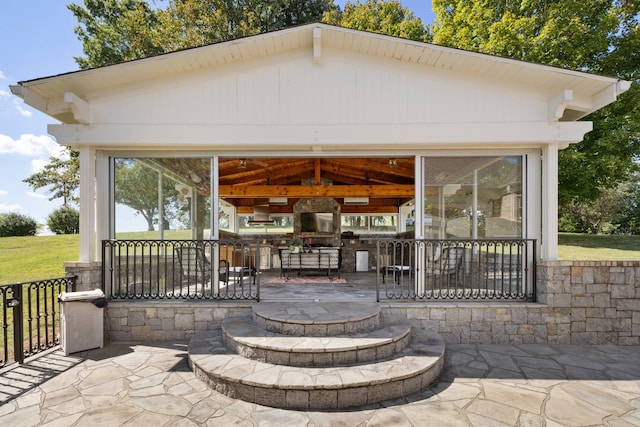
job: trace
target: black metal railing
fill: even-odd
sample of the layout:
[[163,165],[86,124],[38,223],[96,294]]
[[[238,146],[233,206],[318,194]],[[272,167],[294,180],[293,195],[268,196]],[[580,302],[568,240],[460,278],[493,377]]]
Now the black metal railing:
[[110,299],[119,300],[146,299],[169,300],[260,300],[260,278],[258,269],[260,264],[260,241],[250,242],[242,241],[186,240],[106,240],[102,242],[103,278],[104,290]]
[[0,343],[2,347],[2,359],[0,359],[0,368],[12,362],[23,363],[25,358],[54,347],[60,344],[60,315],[58,299],[60,293],[75,290],[76,276],[48,279],[12,284],[0,285]]
[[380,240],[377,244],[378,273],[377,278],[377,299],[417,299],[440,300],[510,300],[535,301],[536,293],[536,240],[526,239],[438,240],[404,240]]

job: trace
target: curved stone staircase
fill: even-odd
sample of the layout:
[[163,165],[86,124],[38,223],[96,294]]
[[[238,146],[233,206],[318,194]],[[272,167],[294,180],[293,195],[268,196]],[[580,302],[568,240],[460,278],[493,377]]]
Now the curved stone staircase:
[[255,305],[251,316],[226,319],[219,330],[202,332],[193,337],[188,347],[189,361],[196,375],[217,391],[232,397],[268,406],[291,409],[333,409],[360,406],[410,395],[427,387],[439,376],[443,364],[444,343],[440,336],[432,332],[412,328],[407,321],[387,321],[382,317],[379,305],[335,302],[311,303],[260,303]]

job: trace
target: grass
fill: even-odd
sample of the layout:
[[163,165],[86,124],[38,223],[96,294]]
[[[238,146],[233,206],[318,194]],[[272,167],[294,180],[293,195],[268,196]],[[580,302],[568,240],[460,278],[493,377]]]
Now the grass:
[[[65,276],[63,262],[77,260],[79,256],[79,240],[78,235],[61,235],[59,236],[42,236],[10,237],[0,238],[0,284],[8,284],[61,277]],[[35,306],[41,310],[28,312],[27,306],[23,304],[24,328],[24,334],[29,335],[29,319],[33,321],[32,328],[36,328],[38,317],[43,315],[44,310],[50,313],[51,306],[45,308],[45,301],[39,292],[39,304]],[[14,335],[13,316],[12,311],[8,310],[3,312],[8,316],[0,334],[3,344],[5,337],[9,345],[7,363],[13,362],[13,349]],[[48,328],[45,328],[45,319],[40,319],[43,323],[39,324],[39,334],[40,338],[48,337],[52,341],[58,337],[59,329],[54,330],[51,323],[52,318],[48,317]],[[33,335],[32,339],[36,340],[33,344],[41,348],[47,343],[37,341],[38,337]],[[56,326],[60,324],[60,313],[56,308],[55,317]],[[28,285],[24,284],[23,289],[23,299],[27,300]],[[25,336],[25,350],[29,353],[29,336]],[[49,299],[49,304],[54,303]]]
[[0,284],[6,284],[66,276],[63,263],[67,261],[76,261],[79,257],[79,240],[78,235],[58,235],[54,236],[42,236],[8,237],[0,238]]
[[636,261],[640,260],[640,236],[614,235],[596,235],[563,233],[558,234],[558,254],[560,260],[601,261]]
[[[47,278],[61,277],[65,275],[63,263],[67,261],[74,261],[79,259],[79,235],[60,235],[58,236],[44,236],[10,237],[0,238],[0,284],[16,283]],[[561,233],[559,237],[559,259],[564,260],[640,260],[640,236],[600,235],[593,235]],[[157,238],[157,233],[128,233],[117,237],[129,239]],[[169,232],[165,235],[165,239],[188,239],[190,234],[187,230],[185,231]]]

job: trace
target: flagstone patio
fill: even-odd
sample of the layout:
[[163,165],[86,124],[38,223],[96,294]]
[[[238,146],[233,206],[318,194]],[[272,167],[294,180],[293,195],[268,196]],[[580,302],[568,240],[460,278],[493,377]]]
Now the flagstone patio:
[[62,425],[158,425],[353,426],[357,425],[380,426],[515,426],[572,426],[589,425],[640,426],[640,346],[581,346],[453,344],[447,346],[444,371],[438,381],[426,390],[410,397],[349,410],[327,411],[301,411],[277,409],[233,399],[210,389],[192,373],[187,364],[186,341],[153,345],[110,343],[105,348],[65,356],[58,350],[0,376],[0,424],[13,426]]

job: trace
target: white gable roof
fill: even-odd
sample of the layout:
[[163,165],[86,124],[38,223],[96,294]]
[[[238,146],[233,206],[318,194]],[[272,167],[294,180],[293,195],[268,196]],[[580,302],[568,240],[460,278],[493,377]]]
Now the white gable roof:
[[108,134],[113,144],[168,145],[180,142],[186,146],[218,145],[221,150],[241,143],[258,147],[263,145],[289,147],[294,144],[340,145],[396,142],[400,144],[471,142],[468,135],[475,135],[476,142],[506,144],[526,135],[520,142],[574,142],[591,128],[582,123],[572,127],[561,123],[574,121],[614,101],[618,94],[628,89],[630,83],[613,78],[567,70],[322,24],[302,26],[123,63],[22,82],[10,88],[30,105],[69,125],[82,123],[90,126],[82,128],[64,126],[50,128],[61,143],[98,143]]

